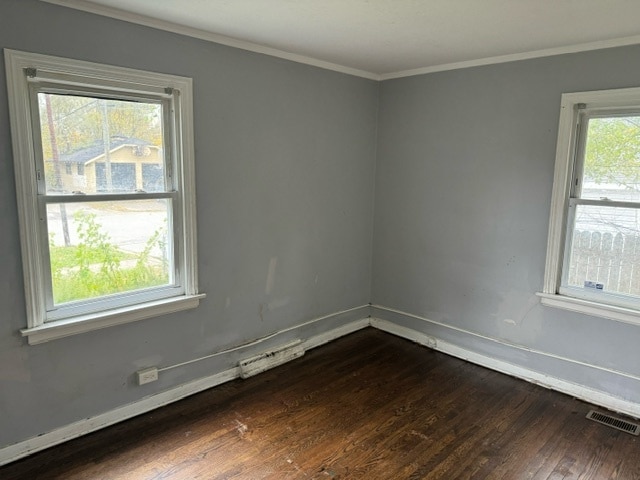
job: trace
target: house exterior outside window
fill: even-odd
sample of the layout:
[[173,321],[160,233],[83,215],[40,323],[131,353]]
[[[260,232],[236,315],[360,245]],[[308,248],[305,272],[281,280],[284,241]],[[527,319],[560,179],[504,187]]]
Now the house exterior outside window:
[[17,191],[19,207],[28,323],[22,333],[35,343],[197,306],[203,295],[198,292],[197,277],[194,156],[193,149],[191,80],[187,78],[5,50]]

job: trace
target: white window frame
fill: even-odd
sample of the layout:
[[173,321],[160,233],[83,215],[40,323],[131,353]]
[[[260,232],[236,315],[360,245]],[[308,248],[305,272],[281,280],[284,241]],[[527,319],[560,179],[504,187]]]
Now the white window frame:
[[570,289],[562,288],[562,275],[564,258],[569,254],[567,237],[571,189],[579,146],[580,110],[586,108],[592,112],[600,110],[631,110],[637,112],[640,107],[640,88],[620,89],[570,93],[562,94],[551,208],[543,291],[538,293],[541,299],[541,303],[545,305],[632,324],[640,325],[640,300],[637,307],[608,303],[609,296],[601,295],[575,294]]
[[[27,327],[21,330],[22,335],[28,337],[29,344],[36,344],[71,335],[197,307],[204,294],[198,293],[197,269],[195,183],[193,132],[192,82],[190,78],[131,69],[5,49],[5,59],[20,231],[26,301]],[[175,190],[168,193],[174,205],[173,218],[173,239],[177,246],[175,260],[178,282],[170,289],[137,297],[136,303],[117,301],[107,307],[103,305],[97,310],[89,308],[69,309],[65,315],[48,315],[46,305],[50,287],[49,274],[47,240],[42,238],[41,218],[39,213],[38,182],[36,170],[39,140],[32,118],[29,90],[34,83],[43,82],[49,85],[59,85],[62,90],[72,88],[83,89],[90,94],[102,91],[116,92],[117,96],[146,96],[165,97],[171,108],[167,116],[172,132],[170,141]]]

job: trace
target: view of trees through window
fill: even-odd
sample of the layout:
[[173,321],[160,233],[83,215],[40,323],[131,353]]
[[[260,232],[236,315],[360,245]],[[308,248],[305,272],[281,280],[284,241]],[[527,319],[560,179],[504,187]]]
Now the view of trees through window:
[[[37,95],[39,111],[45,195],[58,195],[56,203],[47,203],[46,214],[48,232],[53,304],[89,299],[171,283],[172,248],[170,231],[171,213],[171,198],[134,198],[136,194],[166,192],[162,104],[149,101],[133,101],[41,92]],[[108,194],[120,194],[118,199],[109,199]],[[78,202],[79,195],[88,200]]]
[[586,132],[580,199],[589,200],[591,204],[578,203],[575,207],[575,222],[569,266],[568,279],[569,285],[594,288],[610,292],[640,296],[640,203],[640,116],[634,115],[615,116],[590,118]]

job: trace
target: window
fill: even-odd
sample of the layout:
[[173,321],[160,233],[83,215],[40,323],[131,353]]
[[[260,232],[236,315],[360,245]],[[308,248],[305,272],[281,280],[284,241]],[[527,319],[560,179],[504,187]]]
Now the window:
[[195,239],[195,208],[191,81],[186,78],[5,50],[27,305],[28,326],[22,332],[32,344],[103,327],[195,307],[203,295],[198,294]]
[[622,89],[609,91],[575,93],[563,95],[557,153],[544,290],[540,295],[544,304],[640,325],[640,89]]

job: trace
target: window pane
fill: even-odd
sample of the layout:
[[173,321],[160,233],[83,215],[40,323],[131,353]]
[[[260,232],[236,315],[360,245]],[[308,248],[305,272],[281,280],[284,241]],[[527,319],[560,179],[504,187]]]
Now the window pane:
[[78,300],[93,299],[116,293],[133,291],[172,283],[172,248],[169,222],[171,199],[61,204],[48,204],[47,215],[54,305]]
[[594,118],[589,120],[585,153],[582,193],[580,198],[591,199],[602,199],[606,198],[611,200],[640,202],[640,116],[626,116],[622,117]]
[[576,220],[569,265],[568,284],[594,291],[602,291],[640,296],[640,209],[577,205]]
[[[69,95],[38,93],[46,187],[47,193],[118,193],[139,191],[156,192],[165,190],[162,126],[162,105],[155,103],[136,102]],[[152,181],[145,177],[145,171],[154,171]]]

